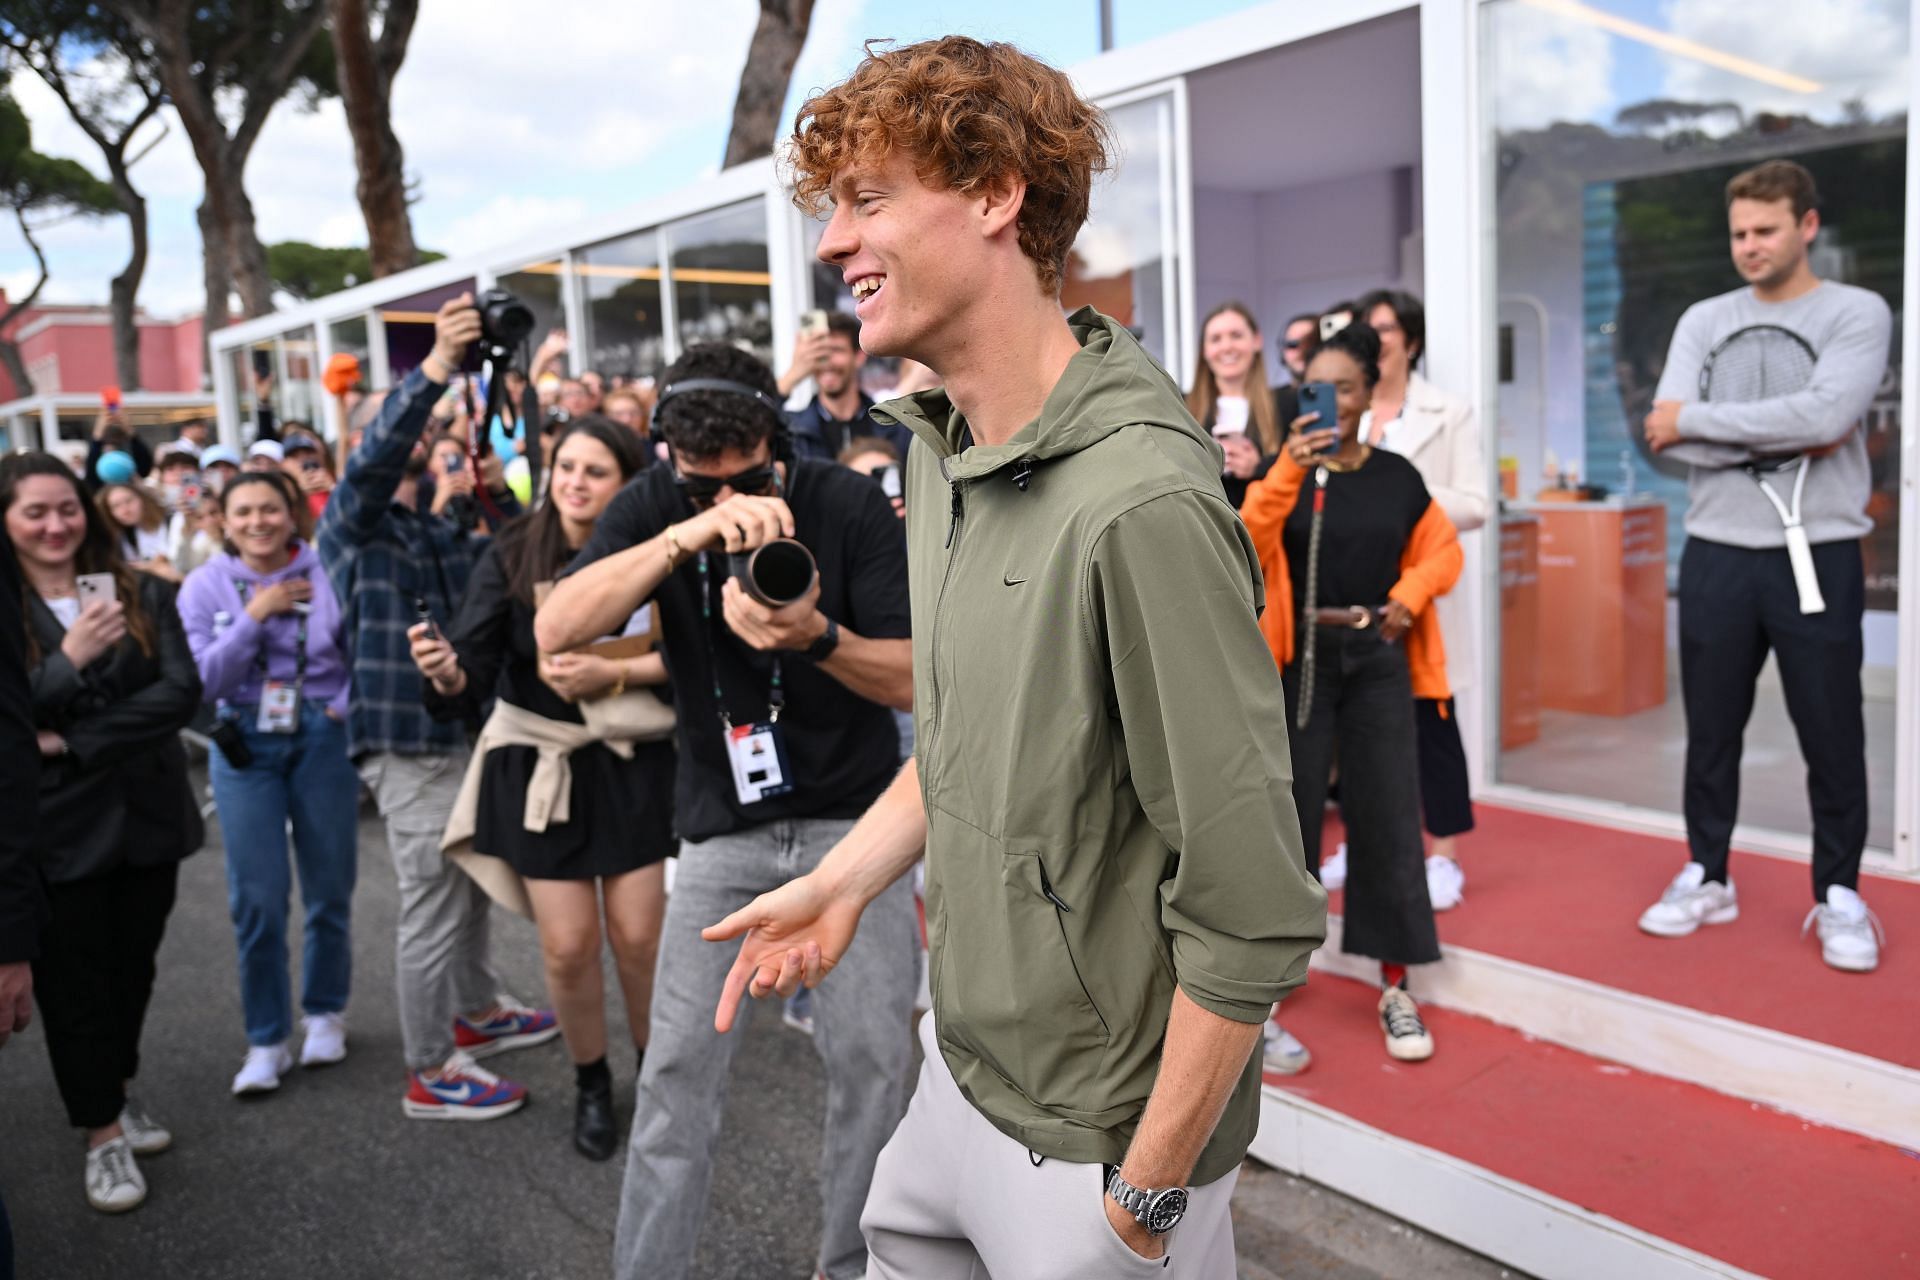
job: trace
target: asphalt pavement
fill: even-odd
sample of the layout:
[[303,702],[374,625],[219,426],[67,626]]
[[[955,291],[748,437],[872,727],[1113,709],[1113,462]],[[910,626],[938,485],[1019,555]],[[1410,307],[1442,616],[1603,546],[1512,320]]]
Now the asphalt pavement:
[[[292,1072],[277,1094],[241,1102],[227,1088],[245,1052],[217,822],[209,822],[209,846],[183,864],[179,898],[162,951],[135,1094],[176,1136],[172,1151],[141,1161],[151,1192],[141,1209],[113,1218],[89,1209],[82,1190],[83,1142],[65,1123],[37,1024],[0,1051],[0,1182],[13,1220],[19,1280],[226,1280],[386,1277],[593,1277],[607,1275],[625,1154],[596,1165],[570,1148],[572,1071],[560,1042],[493,1057],[485,1065],[529,1086],[533,1101],[517,1115],[486,1123],[427,1123],[402,1116],[404,1081],[393,990],[394,881],[379,822],[362,810],[349,1059],[337,1066]],[[695,1275],[712,1280],[801,1280],[811,1274],[819,1220],[817,1177],[824,1088],[811,1043],[766,1008],[743,1032]],[[1248,1162],[1234,1204],[1243,1280],[1361,1280],[1419,1275],[1437,1280],[1491,1280],[1516,1274],[1323,1189]],[[529,923],[496,911],[493,954],[512,993],[534,1003],[543,993],[536,936]],[[623,1125],[631,1117],[632,1054],[610,1053]],[[610,1041],[627,1043],[608,966]]]

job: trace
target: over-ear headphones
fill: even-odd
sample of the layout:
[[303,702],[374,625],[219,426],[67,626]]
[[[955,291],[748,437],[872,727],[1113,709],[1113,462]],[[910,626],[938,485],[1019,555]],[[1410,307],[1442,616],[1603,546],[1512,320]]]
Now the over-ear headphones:
[[760,389],[735,380],[720,378],[689,378],[666,385],[656,400],[653,412],[656,423],[661,413],[672,399],[681,394],[704,391],[738,395],[750,398],[768,410],[776,425],[771,437],[774,460],[791,464],[793,460],[793,447],[786,413],[780,402]]

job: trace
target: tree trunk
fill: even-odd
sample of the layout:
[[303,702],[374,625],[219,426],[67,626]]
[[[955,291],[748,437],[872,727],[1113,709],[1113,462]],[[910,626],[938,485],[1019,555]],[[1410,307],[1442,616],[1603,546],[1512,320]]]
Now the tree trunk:
[[132,240],[132,250],[126,268],[111,281],[110,307],[116,374],[123,392],[142,389],[136,302],[147,262],[149,243],[148,215],[145,199],[126,181],[124,173],[117,176],[114,185],[128,219]]
[[[34,254],[38,269],[38,278],[33,288],[22,298],[9,304],[4,313],[0,313],[0,331],[34,304],[49,278],[48,266],[43,250],[33,235],[24,213],[16,208],[15,213],[20,232]],[[23,398],[35,394],[35,386],[27,370],[17,342],[0,338],[0,361],[14,382],[17,396]]]
[[207,337],[230,322],[230,297],[233,273],[228,225],[216,207],[210,182],[207,194],[196,211],[202,238],[205,297],[203,336]]
[[265,315],[273,310],[271,276],[265,247],[258,235],[254,211],[243,184],[244,159],[233,166],[232,206],[233,220],[229,233],[234,285],[240,296],[243,317],[250,318]]
[[807,38],[814,0],[761,0],[759,17],[741,75],[723,167],[729,167],[771,154],[778,133],[781,114],[795,64]]
[[358,178],[356,192],[368,233],[372,274],[379,278],[418,265],[419,255],[410,220],[405,186],[403,149],[391,126],[391,79],[404,55],[417,0],[392,0],[387,9],[378,52],[371,38],[366,0],[331,0],[331,27],[340,93],[353,143]]

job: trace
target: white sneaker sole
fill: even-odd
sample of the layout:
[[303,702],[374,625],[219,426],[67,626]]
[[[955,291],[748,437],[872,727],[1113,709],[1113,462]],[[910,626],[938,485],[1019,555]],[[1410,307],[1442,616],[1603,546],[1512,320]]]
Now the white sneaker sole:
[[1290,1076],[1301,1074],[1312,1065],[1312,1057],[1309,1053],[1298,1057],[1263,1057],[1262,1065],[1266,1073]]
[[1870,957],[1857,957],[1840,955],[1823,948],[1822,957],[1825,964],[1838,971],[1863,973],[1874,971],[1878,966],[1879,958],[1877,954]]
[[1672,924],[1643,915],[1637,923],[1641,931],[1650,935],[1669,938],[1679,938],[1689,936],[1702,925],[1717,925],[1731,923],[1738,919],[1739,907],[1736,903],[1710,913],[1696,920]]
[[344,1045],[338,1052],[330,1055],[310,1054],[303,1050],[298,1064],[303,1068],[319,1067],[338,1064],[346,1059],[347,1053]]
[[143,1157],[155,1156],[170,1150],[173,1140],[170,1133],[162,1139],[149,1140],[137,1146],[129,1136],[129,1148],[136,1156]]
[[1386,1045],[1389,1056],[1400,1061],[1424,1061],[1433,1057],[1434,1045],[1430,1034],[1424,1041],[1388,1040]]
[[236,1082],[232,1087],[232,1094],[236,1097],[246,1097],[263,1095],[278,1091],[281,1086],[281,1080],[277,1078],[270,1082],[251,1082],[244,1084]]
[[128,1212],[137,1208],[144,1203],[146,1196],[144,1192],[137,1198],[119,1203],[105,1202],[94,1199],[90,1193],[87,1200],[91,1207],[100,1212],[110,1214],[118,1214]]
[[517,1111],[525,1105],[527,1099],[523,1097],[513,1101],[485,1106],[428,1104],[418,1103],[410,1098],[403,1098],[403,1110],[407,1116],[414,1119],[456,1121],[481,1121],[499,1118]]

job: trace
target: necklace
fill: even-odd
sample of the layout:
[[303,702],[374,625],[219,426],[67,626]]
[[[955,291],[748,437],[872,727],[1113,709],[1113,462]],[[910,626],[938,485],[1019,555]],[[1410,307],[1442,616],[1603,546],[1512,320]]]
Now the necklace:
[[1365,465],[1373,448],[1369,445],[1362,444],[1358,455],[1353,461],[1344,462],[1331,457],[1321,459],[1319,465],[1327,471],[1337,473],[1350,473]]

